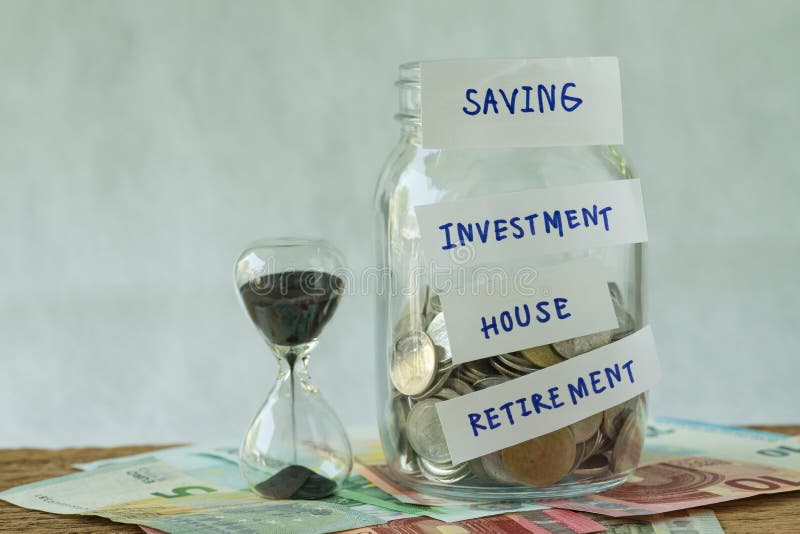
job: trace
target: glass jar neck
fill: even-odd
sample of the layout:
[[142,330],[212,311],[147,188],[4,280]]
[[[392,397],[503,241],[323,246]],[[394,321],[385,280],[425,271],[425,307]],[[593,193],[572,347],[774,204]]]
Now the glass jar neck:
[[421,69],[419,61],[401,65],[399,69],[399,78],[395,85],[399,88],[399,111],[394,118],[400,122],[403,134],[414,137],[419,137],[420,133],[421,115]]

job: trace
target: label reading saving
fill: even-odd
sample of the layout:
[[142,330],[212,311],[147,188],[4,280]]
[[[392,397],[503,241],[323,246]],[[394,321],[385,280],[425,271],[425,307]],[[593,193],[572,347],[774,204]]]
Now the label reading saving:
[[630,179],[556,188],[545,188],[454,202],[416,206],[415,209],[423,242],[423,249],[429,261],[441,266],[475,265],[525,257],[551,254],[577,249],[642,242],[648,239],[639,179]]
[[530,284],[513,283],[500,292],[494,284],[484,284],[440,293],[454,363],[458,364],[492,355],[501,354],[619,327],[613,306],[603,264],[598,258],[585,258],[535,271],[535,276]]
[[492,387],[449,400],[438,402],[436,407],[453,464],[472,459],[548,433],[571,424],[630,399],[653,387],[660,378],[660,368],[650,327],[645,328],[618,341],[541,370]]
[[618,59],[613,57],[461,61],[421,63],[422,93],[422,141],[425,148],[456,148],[479,147],[591,145],[623,144],[620,80]]

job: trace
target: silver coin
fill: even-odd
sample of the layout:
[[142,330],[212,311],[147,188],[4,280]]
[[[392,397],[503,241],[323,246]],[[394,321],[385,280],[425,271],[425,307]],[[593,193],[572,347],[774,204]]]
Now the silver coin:
[[497,451],[483,456],[481,459],[484,469],[491,479],[506,484],[519,484],[519,482],[513,478],[513,476],[508,473],[503,462],[501,452]]
[[528,359],[524,356],[517,352],[512,352],[502,355],[498,355],[506,359],[506,360],[526,369],[538,370],[542,368],[534,364]]
[[436,345],[442,347],[445,351],[445,355],[444,359],[451,359],[452,354],[449,340],[446,328],[444,314],[438,312],[428,326],[426,331],[431,341]]
[[484,389],[498,385],[499,385],[509,380],[504,376],[490,376],[481,379],[475,382],[473,386],[476,390],[480,389]]
[[424,332],[414,331],[401,336],[398,340],[391,355],[390,368],[390,374],[391,380],[397,390],[403,394],[411,396],[421,394],[429,388],[435,378],[437,369],[437,360],[433,344],[428,336]]
[[523,358],[521,363],[520,360],[514,358],[510,355],[498,355],[497,358],[503,364],[507,367],[524,374],[528,374],[537,370],[540,368],[534,366],[524,358]]
[[470,476],[471,472],[468,463],[464,463],[453,466],[446,464],[438,464],[420,457],[419,462],[421,474],[426,478],[435,482],[447,484],[452,484],[460,481]]
[[553,343],[552,346],[563,358],[570,358],[585,353],[610,343],[612,336],[612,331],[609,330],[569,339]]
[[405,435],[407,415],[410,410],[406,396],[398,395],[391,400],[391,410],[388,428],[389,436],[392,443],[395,444],[396,448],[400,450]]
[[516,370],[507,366],[501,360],[494,358],[490,358],[490,365],[502,375],[511,378],[517,378],[525,375],[525,373]]
[[408,438],[412,448],[421,458],[437,463],[450,463],[450,456],[449,452],[435,405],[441,400],[429,398],[421,401],[412,407],[407,420]]
[[474,384],[481,379],[481,376],[476,374],[462,366],[457,369],[456,375],[458,378],[463,380],[470,384]]
[[486,376],[493,374],[493,372],[488,359],[482,359],[478,360],[474,360],[463,364],[462,366],[465,370],[469,370],[473,372],[481,377]]
[[455,391],[460,395],[464,395],[474,392],[473,388],[466,382],[458,378],[453,378],[451,377],[446,384],[447,387]]
[[459,366],[459,370],[458,377],[463,379],[469,383],[473,384],[480,380],[489,376],[493,376],[495,373],[491,366],[486,360],[478,360],[476,361],[468,362]]
[[417,401],[425,399],[433,396],[439,394],[439,393],[452,374],[452,367],[451,367],[438,372],[435,378],[435,382],[421,394],[411,396],[411,400]]
[[406,433],[406,422],[408,414],[410,410],[410,403],[409,398],[402,395],[398,395],[391,402],[392,412],[388,427],[389,434],[391,442],[395,444],[396,448],[396,455],[387,455],[387,460],[395,470],[406,474],[415,474],[419,472],[416,456],[408,441]]
[[453,399],[460,396],[458,392],[448,387],[444,387],[434,396],[441,400],[448,400]]

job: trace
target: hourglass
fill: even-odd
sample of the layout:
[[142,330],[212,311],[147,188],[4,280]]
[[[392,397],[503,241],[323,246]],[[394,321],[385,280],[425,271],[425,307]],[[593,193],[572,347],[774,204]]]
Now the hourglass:
[[277,358],[279,367],[276,382],[263,405],[251,424],[240,449],[240,471],[252,489],[264,497],[274,499],[312,499],[324,497],[334,492],[347,477],[352,467],[351,446],[341,422],[310,380],[308,365],[309,354],[316,346],[321,332],[336,310],[344,290],[344,280],[335,274],[344,267],[343,256],[325,240],[281,238],[256,242],[242,252],[235,264],[235,282],[245,310]]

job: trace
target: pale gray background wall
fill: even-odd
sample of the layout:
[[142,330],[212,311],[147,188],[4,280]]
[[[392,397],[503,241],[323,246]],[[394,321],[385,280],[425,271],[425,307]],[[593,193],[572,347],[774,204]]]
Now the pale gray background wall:
[[[798,283],[800,164],[798,156],[800,5],[797,1],[673,1],[449,2],[297,1],[280,2],[130,1],[0,2],[0,356],[0,446],[238,440],[274,379],[274,363],[239,307],[231,282],[232,261],[241,247],[258,236],[290,234],[323,234],[340,245],[356,269],[372,262],[372,195],[377,173],[397,137],[395,75],[398,63],[421,58],[616,55],[621,59],[627,148],[643,180],[650,231],[651,317],[664,365],[664,380],[652,396],[655,413],[726,422],[797,423],[800,377]],[[315,378],[348,425],[370,425],[374,420],[372,298],[348,297],[312,361]]]

